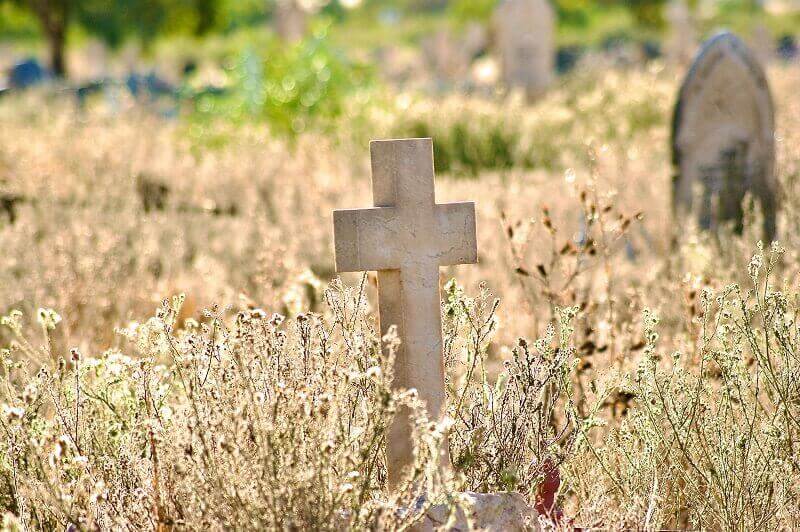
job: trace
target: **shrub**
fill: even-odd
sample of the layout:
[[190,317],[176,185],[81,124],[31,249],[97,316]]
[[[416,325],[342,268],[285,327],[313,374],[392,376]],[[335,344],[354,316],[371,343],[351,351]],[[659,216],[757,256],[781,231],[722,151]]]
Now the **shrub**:
[[[434,147],[437,171],[473,176],[484,170],[506,170],[512,168],[531,168],[562,171],[585,158],[587,142],[596,139],[624,143],[666,124],[669,99],[659,73],[638,73],[622,78],[614,72],[601,76],[575,75],[564,81],[565,87],[553,91],[531,106],[513,96],[500,102],[478,97],[450,96],[436,101],[402,95],[387,103],[388,110],[381,109],[372,114],[389,116],[371,119],[379,131],[381,121],[388,122],[389,137],[431,137],[435,139]],[[622,83],[629,84],[628,88],[622,89]]]
[[[800,393],[796,295],[775,290],[770,279],[781,253],[777,248],[770,253],[758,252],[749,267],[751,287],[745,289],[733,284],[719,290],[703,289],[697,321],[697,343],[684,352],[662,353],[658,350],[657,316],[647,311],[643,317],[646,345],[635,374],[621,378],[599,392],[596,409],[613,394],[625,393],[632,403],[621,423],[598,442],[591,435],[592,422],[586,422],[578,443],[587,460],[573,462],[582,507],[589,508],[600,499],[601,514],[618,516],[617,526],[652,528],[767,529],[796,527],[797,482],[800,472],[796,459],[800,414],[796,399]],[[598,495],[597,480],[608,490]]]
[[201,120],[227,119],[237,123],[254,120],[266,122],[274,133],[293,137],[307,130],[332,128],[335,120],[342,118],[346,110],[345,101],[357,97],[357,93],[368,92],[372,82],[372,74],[368,67],[346,57],[344,52],[333,47],[327,39],[327,24],[320,21],[311,36],[295,44],[288,44],[273,37],[259,50],[247,49],[238,55],[230,68],[231,86],[222,94],[207,94],[200,97],[195,106],[196,112],[195,118]]

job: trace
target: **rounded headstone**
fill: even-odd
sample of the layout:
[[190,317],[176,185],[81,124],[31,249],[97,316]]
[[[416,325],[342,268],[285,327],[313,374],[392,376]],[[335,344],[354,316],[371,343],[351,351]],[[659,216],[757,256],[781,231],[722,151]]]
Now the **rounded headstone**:
[[673,162],[676,172],[673,184],[673,207],[678,215],[686,216],[691,213],[698,216],[699,226],[704,229],[716,229],[720,223],[732,222],[736,231],[741,232],[743,224],[742,202],[748,192],[759,202],[764,218],[764,239],[773,240],[776,231],[777,187],[775,176],[774,107],[765,73],[754,55],[739,38],[730,33],[722,33],[706,42],[695,60],[681,87],[673,118],[672,139]]

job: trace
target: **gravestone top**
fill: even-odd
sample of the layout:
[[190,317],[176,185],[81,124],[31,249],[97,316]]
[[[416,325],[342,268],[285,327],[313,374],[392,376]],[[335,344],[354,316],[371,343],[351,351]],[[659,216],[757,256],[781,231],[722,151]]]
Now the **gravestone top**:
[[502,0],[494,13],[495,38],[500,58],[504,82],[510,88],[522,88],[529,97],[534,97],[543,91],[552,82],[555,56],[554,42],[555,22],[555,13],[548,0]]
[[[467,202],[436,204],[435,195],[432,140],[427,138],[378,141],[370,142],[374,208],[333,211],[336,272],[377,271],[381,333],[385,335],[393,324],[397,327],[401,343],[396,355],[394,385],[401,389],[416,389],[431,418],[436,419],[443,413],[445,400],[439,272],[440,266],[478,262],[474,203]],[[408,413],[401,413],[387,432],[387,449],[389,480],[394,484],[401,479],[404,468],[414,462]]]
[[[673,186],[673,203],[676,210],[698,212],[701,229],[715,229],[720,222],[732,221],[737,231],[742,229],[742,201],[748,191],[759,202],[764,216],[764,237],[770,241],[775,235],[775,213],[777,206],[777,188],[774,175],[775,148],[773,103],[764,71],[753,54],[738,37],[730,33],[723,33],[712,38],[705,44],[695,60],[681,87],[673,118],[672,139],[673,162],[677,171]],[[695,197],[698,188],[702,190],[702,198]]]

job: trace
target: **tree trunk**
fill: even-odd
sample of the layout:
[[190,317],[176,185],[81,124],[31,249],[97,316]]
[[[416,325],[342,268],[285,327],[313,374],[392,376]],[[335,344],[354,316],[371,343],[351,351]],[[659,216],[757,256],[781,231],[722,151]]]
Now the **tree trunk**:
[[66,27],[59,27],[47,32],[47,36],[49,51],[50,64],[53,74],[59,78],[65,78],[67,73],[66,68],[65,52],[66,42]]
[[69,21],[72,0],[30,0],[30,6],[39,20],[47,42],[51,69],[56,77],[63,78],[66,74],[66,64],[65,55],[67,26]]

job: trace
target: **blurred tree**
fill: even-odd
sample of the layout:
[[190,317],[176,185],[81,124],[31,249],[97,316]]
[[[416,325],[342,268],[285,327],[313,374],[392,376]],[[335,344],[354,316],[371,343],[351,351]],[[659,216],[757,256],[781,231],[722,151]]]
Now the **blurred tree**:
[[496,6],[499,2],[496,0],[451,0],[449,7],[450,12],[454,19],[460,22],[469,21],[489,21]]
[[10,0],[15,3],[29,9],[38,19],[43,34],[48,44],[48,50],[52,71],[59,76],[63,76],[66,70],[64,54],[67,27],[70,20],[73,0]]
[[628,4],[637,24],[644,27],[657,28],[662,28],[665,22],[664,17],[664,7],[667,0],[629,0]]
[[160,34],[181,32],[186,33],[201,34],[215,28],[219,11],[219,0],[0,0],[13,3],[28,9],[36,16],[47,44],[51,68],[56,76],[64,77],[67,70],[65,55],[67,30],[72,23],[78,25],[87,32],[97,36],[112,47],[118,47],[127,39],[133,37],[138,38],[146,45]]

